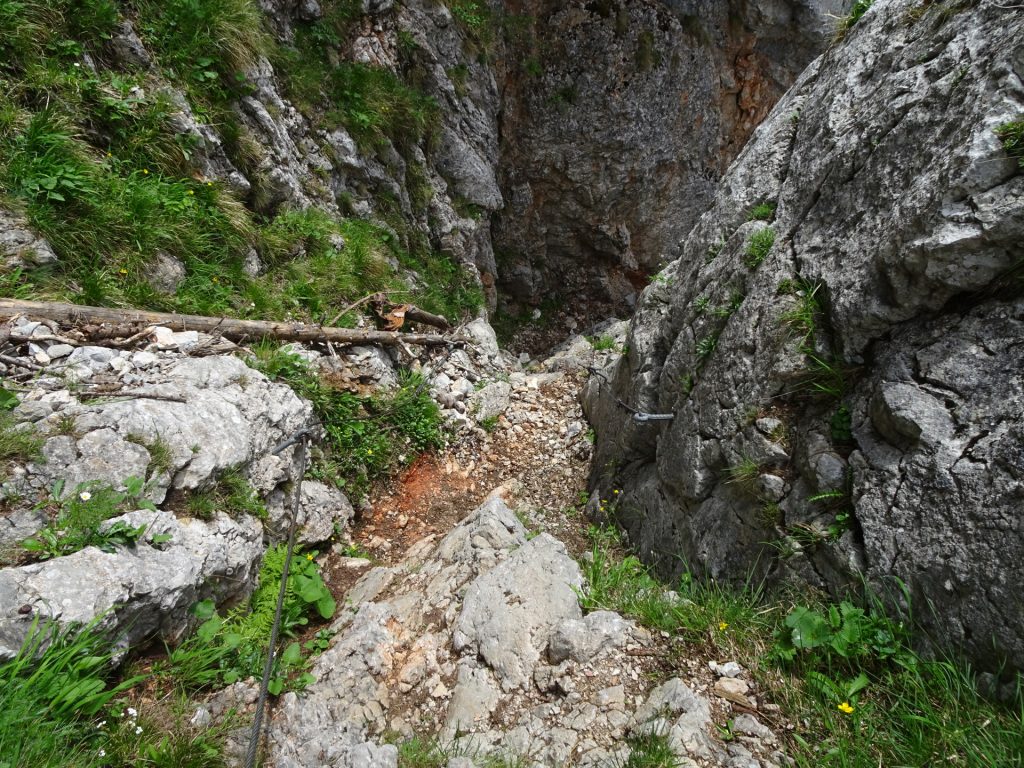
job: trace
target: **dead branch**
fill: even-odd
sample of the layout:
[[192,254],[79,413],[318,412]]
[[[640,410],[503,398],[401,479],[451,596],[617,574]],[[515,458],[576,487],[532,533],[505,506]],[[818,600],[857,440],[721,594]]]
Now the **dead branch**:
[[418,334],[328,327],[292,322],[258,321],[176,314],[130,309],[115,309],[46,302],[35,302],[12,299],[0,299],[0,319],[23,314],[52,320],[67,325],[78,327],[92,339],[122,338],[137,333],[142,328],[152,325],[162,325],[177,331],[191,330],[218,334],[233,341],[268,339],[302,342],[331,342],[337,344],[397,345],[402,343],[431,346],[460,345],[460,341],[436,334]]

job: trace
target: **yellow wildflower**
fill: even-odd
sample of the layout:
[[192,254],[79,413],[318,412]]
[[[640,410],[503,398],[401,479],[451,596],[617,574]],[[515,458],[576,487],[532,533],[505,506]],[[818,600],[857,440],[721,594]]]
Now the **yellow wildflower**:
[[718,627],[720,631],[723,631],[727,629],[729,625],[728,623],[724,621],[720,621]]
[[311,553],[306,555],[306,559],[311,562],[314,558],[313,553],[312,555]]
[[147,169],[143,169],[142,172],[144,175],[148,175],[149,174],[149,170]]
[[846,714],[850,714],[854,711],[854,707],[845,701],[837,706],[840,711]]

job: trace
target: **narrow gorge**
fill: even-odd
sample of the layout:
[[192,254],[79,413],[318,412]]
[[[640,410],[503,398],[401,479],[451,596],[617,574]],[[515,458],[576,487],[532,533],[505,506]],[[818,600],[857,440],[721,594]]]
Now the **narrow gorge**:
[[0,0],[0,585],[0,766],[226,766],[392,768],[1022,765],[1024,638],[1024,94],[1024,9],[991,0],[169,0]]

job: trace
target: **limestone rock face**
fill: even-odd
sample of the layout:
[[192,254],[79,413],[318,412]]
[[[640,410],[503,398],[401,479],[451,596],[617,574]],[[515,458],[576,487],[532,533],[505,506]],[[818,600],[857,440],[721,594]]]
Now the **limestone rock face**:
[[[148,479],[147,496],[160,505],[169,491],[191,491],[210,487],[223,472],[242,467],[257,491],[268,492],[287,479],[293,457],[289,450],[281,457],[268,456],[268,450],[310,421],[312,409],[283,384],[273,383],[237,358],[225,356],[194,358],[172,356],[150,360],[104,347],[79,347],[66,359],[85,369],[78,374],[95,382],[114,377],[132,396],[107,403],[81,402],[58,383],[30,394],[19,408],[37,404],[49,407],[49,414],[36,424],[50,434],[43,447],[44,461],[28,464],[24,491],[48,489],[61,480],[65,496],[82,483],[98,481],[120,487],[129,476]],[[68,426],[58,434],[58,422]]]
[[842,2],[803,0],[794,3],[645,1],[567,2],[520,0],[509,11],[529,20],[502,80],[506,82],[501,171],[507,204],[496,220],[496,246],[503,255],[502,286],[517,299],[534,302],[553,292],[569,296],[576,287],[622,306],[635,299],[637,280],[675,256],[679,241],[713,200],[718,179],[754,129],[807,63],[823,49]]
[[[145,537],[134,548],[108,553],[92,547],[48,561],[0,570],[0,659],[15,656],[35,620],[53,619],[63,626],[85,624],[101,618],[100,627],[110,628],[119,645],[126,647],[156,637],[175,642],[189,625],[190,610],[197,601],[210,598],[226,606],[243,598],[251,591],[263,548],[260,522],[250,517],[236,521],[221,513],[209,522],[176,519],[168,512],[139,510],[111,520],[111,524],[122,521],[134,527],[147,525]],[[151,544],[153,535],[168,535],[169,541],[158,545]]]
[[[1024,115],[1024,24],[1018,14],[980,3],[951,18],[910,1],[877,2],[837,45],[812,64],[759,128],[721,182],[712,207],[682,242],[680,256],[646,289],[631,327],[627,353],[588,385],[587,408],[598,435],[593,484],[622,490],[617,511],[644,556],[670,570],[679,556],[715,576],[741,579],[752,566],[795,575],[838,592],[865,575],[894,607],[903,607],[892,576],[906,583],[915,618],[945,647],[961,649],[985,667],[1024,667],[1024,607],[1018,586],[1024,579],[1022,532],[1024,397],[1021,378],[1024,301],[1015,269],[1024,257],[1024,177],[995,134],[995,127]],[[637,423],[617,399],[641,411],[673,414],[670,422]],[[771,221],[748,221],[756,205],[778,204]]]
[[[394,768],[395,747],[380,743],[386,733],[435,735],[456,754],[475,756],[526,755],[537,764],[600,766],[623,763],[628,755],[625,736],[651,730],[667,734],[681,765],[696,765],[696,760],[729,766],[739,753],[713,739],[711,702],[675,677],[656,686],[645,673],[643,660],[656,640],[647,632],[617,614],[600,610],[583,617],[577,593],[585,584],[579,567],[558,541],[544,532],[533,539],[501,498],[493,495],[442,539],[427,538],[414,545],[400,565],[371,569],[348,593],[346,609],[331,628],[338,633],[310,670],[316,679],[304,692],[283,695],[270,723],[268,765],[284,768],[318,766]],[[773,767],[778,761],[762,757],[769,742],[765,737],[757,760],[748,753],[743,765]],[[453,758],[449,766],[471,765],[468,758]]]

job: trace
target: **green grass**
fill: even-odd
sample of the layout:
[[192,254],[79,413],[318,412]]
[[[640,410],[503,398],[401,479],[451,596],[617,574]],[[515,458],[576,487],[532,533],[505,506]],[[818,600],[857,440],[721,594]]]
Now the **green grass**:
[[875,0],[855,0],[848,15],[840,19],[837,26],[835,40],[837,42],[841,41],[847,33],[862,17],[873,4]]
[[0,409],[0,461],[7,461],[12,460],[24,462],[38,457],[43,442],[42,438],[31,425],[16,422],[12,416]]
[[748,221],[753,220],[771,221],[774,218],[777,206],[776,202],[765,202],[754,206],[747,217]]
[[[396,261],[422,278],[412,296],[401,296],[455,320],[481,306],[483,296],[466,271],[421,239],[402,244],[392,233],[411,231],[398,212],[388,229],[313,212],[282,211],[264,221],[215,182],[197,177],[191,164],[192,140],[173,126],[177,105],[141,73],[113,69],[107,45],[123,7],[106,0],[55,0],[49,3],[0,0],[0,69],[0,201],[24,213],[32,229],[46,238],[59,258],[55,266],[0,275],[3,295],[107,306],[128,306],[211,315],[322,321],[371,292],[406,289],[392,265]],[[263,29],[263,16],[255,0],[139,0],[126,7],[165,77],[185,92],[196,116],[217,128],[231,157],[253,182],[252,204],[259,209],[263,182],[256,171],[262,151],[228,106],[249,87],[238,75],[261,55],[279,50]],[[332,64],[326,47],[342,48],[344,27],[360,17],[359,2],[326,3],[324,21],[298,25],[299,50],[321,63],[308,80],[315,86],[316,110],[334,113],[362,141],[374,144],[389,136],[401,145],[425,139],[437,107],[393,74],[355,64]],[[148,281],[158,252],[184,265],[185,281],[169,294]],[[246,257],[255,246],[271,269],[256,280],[245,273]],[[409,170],[418,207],[427,204],[430,186]],[[82,64],[85,53],[98,65],[95,69]],[[305,71],[298,63],[292,74],[299,80]]]
[[230,717],[210,728],[201,729],[188,724],[196,706],[179,697],[172,705],[164,701],[136,703],[141,713],[119,698],[144,681],[146,677],[121,675],[118,681],[110,650],[112,639],[98,630],[99,620],[83,628],[60,629],[33,624],[28,638],[15,658],[0,665],[0,762],[10,768],[84,768],[148,766],[155,768],[219,768],[224,765],[224,743],[226,731],[236,725]]
[[847,372],[842,362],[833,356],[819,351],[816,345],[820,333],[828,318],[823,300],[824,284],[800,279],[788,279],[779,284],[779,292],[795,296],[796,304],[781,315],[781,322],[799,333],[798,348],[807,357],[808,365],[807,375],[801,386],[802,390],[834,400],[842,399],[848,389]]
[[260,56],[270,52],[271,38],[264,29],[263,13],[253,0],[132,0],[138,19],[138,29],[147,47],[155,53],[159,65],[170,80],[184,85],[194,104],[208,108],[223,107],[245,87],[243,71],[256,63]]
[[635,731],[628,736],[625,741],[630,750],[628,757],[621,764],[621,768],[674,768],[680,764],[680,759],[674,752],[667,734],[648,729],[639,732]]
[[748,243],[744,255],[744,263],[748,268],[754,269],[762,263],[767,256],[774,244],[776,235],[774,230],[770,227],[766,227],[753,234]]
[[588,338],[593,348],[597,351],[604,351],[613,349],[615,345],[614,337],[607,335],[602,335],[604,336]]
[[264,521],[268,513],[261,499],[242,474],[238,468],[220,474],[212,486],[189,494],[185,502],[185,512],[193,517],[204,520],[211,520],[217,511],[221,511],[233,518],[248,514]]
[[1024,120],[1020,120],[1000,124],[995,130],[996,135],[1002,142],[1004,150],[1012,157],[1017,159],[1019,168],[1024,169]]
[[[143,436],[135,434],[129,434],[124,440],[145,447],[150,457],[147,469],[152,475],[168,473],[173,467],[172,449],[169,443],[158,435],[152,440],[148,440]],[[74,417],[62,417],[62,421],[58,423],[58,430],[63,434],[75,434],[76,425]]]
[[760,467],[754,459],[742,455],[737,463],[726,468],[724,472],[724,482],[735,485],[749,493],[754,493],[756,489],[756,483],[761,471]]
[[[794,603],[789,595],[770,593],[758,586],[732,588],[685,573],[672,594],[635,558],[620,551],[616,531],[593,528],[591,557],[580,564],[587,582],[581,601],[586,611],[614,609],[647,627],[672,634],[682,644],[677,653],[685,659],[688,646],[710,645],[713,657],[735,659],[748,668],[796,728],[785,740],[785,749],[798,766],[848,768],[942,765],[1016,766],[1024,759],[1024,721],[1021,701],[1004,707],[979,695],[970,669],[957,661],[924,659],[911,650],[909,629],[885,616],[874,597],[863,600],[864,608],[847,601],[834,606],[823,599]],[[655,744],[641,750],[638,761],[650,752],[662,754]]]
[[111,664],[110,640],[99,632],[94,624],[83,629],[58,630],[53,626],[33,624],[28,637],[15,659],[0,664],[0,761],[12,768],[56,768],[60,766],[90,767],[101,765],[95,720],[118,694],[138,681],[130,678],[113,687],[108,681]]
[[390,71],[339,59],[353,24],[360,18],[359,2],[341,1],[324,3],[324,18],[311,23],[297,23],[294,46],[278,46],[273,55],[277,70],[283,74],[286,93],[324,128],[343,126],[364,147],[371,148],[389,140],[404,150],[427,139],[437,122],[439,108],[435,101]]

